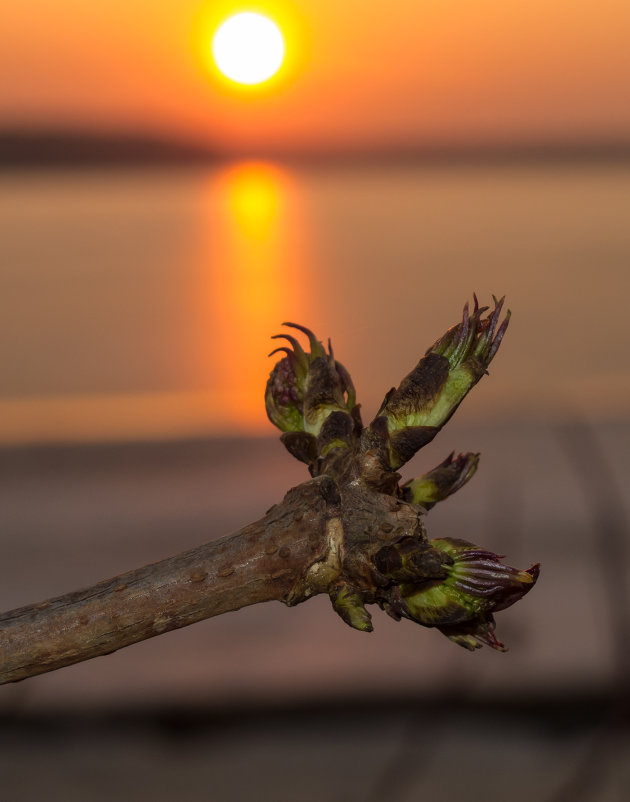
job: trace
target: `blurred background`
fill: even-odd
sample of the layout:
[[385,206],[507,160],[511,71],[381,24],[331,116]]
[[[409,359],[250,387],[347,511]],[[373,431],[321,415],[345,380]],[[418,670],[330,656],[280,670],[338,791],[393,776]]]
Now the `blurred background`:
[[624,0],[512,0],[399,0],[389,3],[269,0],[245,6],[272,16],[284,31],[287,53],[280,75],[255,90],[223,81],[209,63],[209,43],[220,20],[246,7],[232,3],[10,0],[3,5],[0,45],[0,605],[5,610],[60,594],[222,536],[259,517],[307,472],[284,451],[264,413],[263,395],[273,335],[285,319],[303,323],[334,343],[335,353],[352,373],[366,421],[432,342],[459,319],[464,301],[506,294],[514,319],[493,367],[440,436],[404,468],[405,479],[425,472],[453,451],[481,451],[480,470],[470,484],[427,516],[428,535],[462,537],[496,550],[522,569],[540,560],[542,576],[532,595],[498,617],[498,634],[511,651],[466,653],[437,633],[376,613],[371,636],[348,629],[321,596],[291,611],[276,603],[255,606],[146,641],[108,656],[0,689],[0,778],[10,800],[187,799],[243,800],[452,800],[624,800],[628,798],[629,557],[630,383],[628,302],[630,250],[630,8]]

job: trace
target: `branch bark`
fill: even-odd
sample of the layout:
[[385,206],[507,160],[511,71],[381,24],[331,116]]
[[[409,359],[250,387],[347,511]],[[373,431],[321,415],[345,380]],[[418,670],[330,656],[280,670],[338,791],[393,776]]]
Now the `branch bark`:
[[120,575],[87,588],[0,615],[0,683],[12,682],[115,651],[125,646],[204,619],[260,602],[274,600],[289,602],[297,580],[305,575],[310,565],[326,554],[326,537],[324,521],[325,501],[320,491],[321,480],[308,482],[289,492],[282,503],[272,508],[264,517],[233,534],[156,563]]

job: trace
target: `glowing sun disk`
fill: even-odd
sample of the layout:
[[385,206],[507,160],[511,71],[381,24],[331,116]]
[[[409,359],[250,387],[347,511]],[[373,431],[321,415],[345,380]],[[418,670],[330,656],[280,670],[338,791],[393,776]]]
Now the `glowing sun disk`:
[[284,39],[277,25],[270,19],[260,14],[252,12],[243,12],[229,18],[217,29],[212,42],[212,54],[219,71],[226,77],[240,84],[253,85],[261,83],[272,77],[279,69],[283,62],[285,51]]

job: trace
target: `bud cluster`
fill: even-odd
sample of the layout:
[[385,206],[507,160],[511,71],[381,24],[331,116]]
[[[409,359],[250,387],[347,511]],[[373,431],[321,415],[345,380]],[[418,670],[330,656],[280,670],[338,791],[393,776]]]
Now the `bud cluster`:
[[471,650],[478,648],[484,643],[502,652],[506,647],[495,637],[493,613],[505,609],[523,597],[535,585],[539,572],[539,565],[534,565],[526,570],[520,570],[503,564],[501,556],[460,539],[444,538],[430,541],[413,549],[409,542],[403,541],[384,548],[374,558],[377,569],[395,583],[382,605],[396,619],[404,617],[428,627],[435,627],[457,644]]
[[283,433],[281,439],[290,453],[307,464],[313,477],[328,476],[336,488],[334,510],[329,512],[341,529],[343,540],[334,553],[343,556],[324,585],[336,611],[348,625],[365,632],[373,628],[366,604],[377,603],[396,619],[407,618],[425,626],[436,628],[457,644],[472,651],[485,644],[503,652],[505,646],[496,638],[493,614],[508,607],[528,593],[538,579],[539,565],[521,570],[502,564],[500,555],[455,538],[428,540],[421,519],[425,512],[463,487],[476,472],[480,456],[475,453],[452,454],[425,475],[401,485],[398,469],[435,436],[487,370],[500,345],[509,323],[510,311],[500,320],[504,301],[494,298],[494,308],[480,307],[475,296],[473,311],[465,304],[461,321],[430,347],[411,373],[389,392],[374,420],[363,429],[352,381],[344,366],[335,359],[329,342],[327,351],[308,328],[286,322],[309,338],[309,352],[290,334],[276,335],[289,343],[271,353],[284,353],[271,372],[265,394],[267,415]]

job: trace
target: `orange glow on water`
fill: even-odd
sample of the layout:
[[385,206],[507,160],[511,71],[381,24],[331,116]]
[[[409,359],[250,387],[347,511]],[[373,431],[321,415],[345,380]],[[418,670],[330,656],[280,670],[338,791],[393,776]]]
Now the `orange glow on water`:
[[231,227],[236,229],[244,240],[262,242],[268,241],[277,225],[283,206],[283,198],[286,194],[286,180],[280,171],[264,163],[246,163],[233,168],[220,178],[225,192],[226,204],[231,213]]
[[221,200],[216,212],[219,216],[213,237],[205,240],[203,261],[211,266],[201,295],[212,335],[209,339],[208,370],[220,391],[225,407],[224,418],[238,421],[240,427],[267,429],[263,400],[265,384],[273,363],[266,357],[265,348],[283,320],[302,317],[303,251],[296,234],[301,227],[295,217],[297,204],[294,189],[286,173],[272,165],[260,163],[242,163],[225,168],[217,174],[208,189],[209,200],[218,196]]
[[[270,338],[285,319],[305,320],[305,223],[301,209],[301,193],[291,175],[269,163],[241,163],[192,175],[166,176],[138,185],[134,176],[84,181],[70,187],[68,198],[53,185],[23,186],[23,180],[5,190],[4,197],[16,212],[15,225],[52,208],[61,214],[41,229],[44,242],[72,243],[77,219],[89,221],[81,274],[88,273],[78,287],[65,268],[66,245],[59,251],[59,262],[35,250],[26,265],[27,279],[17,283],[9,305],[16,307],[38,275],[43,288],[33,301],[34,322],[29,328],[34,356],[26,350],[25,365],[35,363],[22,381],[15,367],[13,390],[0,396],[0,442],[26,442],[169,438],[229,434],[271,435],[274,431],[264,412],[264,387],[275,360],[266,358],[274,346]],[[123,245],[122,251],[102,252],[102,239],[93,233],[117,228],[110,212],[122,206],[137,223],[115,240]],[[4,321],[17,342],[24,327],[20,314]],[[145,214],[155,221],[149,240],[143,235]],[[112,358],[84,362],[86,353],[110,353]],[[53,293],[46,279],[52,269],[59,278]],[[14,254],[23,253],[20,236],[14,244]],[[54,372],[45,369],[50,358],[59,366]],[[142,254],[140,267],[132,261],[136,253]],[[119,259],[130,266],[120,271]]]

